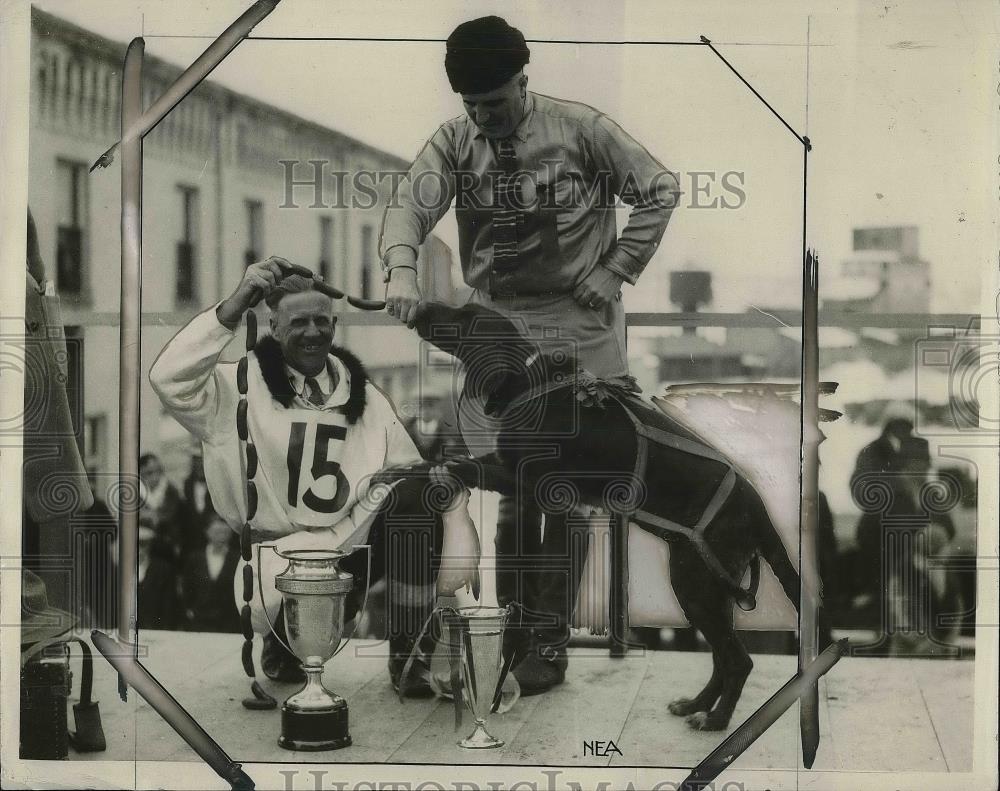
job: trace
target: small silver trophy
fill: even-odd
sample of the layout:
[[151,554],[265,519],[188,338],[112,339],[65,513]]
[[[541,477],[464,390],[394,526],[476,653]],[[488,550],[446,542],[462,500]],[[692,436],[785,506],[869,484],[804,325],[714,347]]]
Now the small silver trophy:
[[456,630],[454,637],[458,644],[461,674],[461,695],[475,719],[475,727],[470,735],[458,742],[459,747],[472,749],[495,748],[502,746],[505,742],[490,735],[486,729],[486,719],[499,695],[505,676],[502,651],[503,643],[503,633],[511,613],[511,608],[475,606],[454,609],[448,616],[449,629]]
[[[343,698],[327,690],[322,683],[324,664],[348,644],[343,638],[345,600],[353,585],[353,576],[337,567],[346,554],[339,550],[316,549],[278,550],[272,545],[267,545],[290,564],[275,577],[275,588],[282,594],[285,625],[288,643],[284,646],[301,661],[306,680],[304,687],[288,698],[282,706],[282,723],[278,745],[289,750],[310,751],[338,749],[352,745],[348,724],[348,704]],[[273,622],[265,607],[265,614],[273,632]],[[258,582],[260,577],[258,556]]]

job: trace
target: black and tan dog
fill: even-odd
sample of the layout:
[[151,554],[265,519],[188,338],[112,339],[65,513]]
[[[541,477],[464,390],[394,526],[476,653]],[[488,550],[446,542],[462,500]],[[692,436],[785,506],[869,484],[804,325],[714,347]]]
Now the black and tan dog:
[[[414,325],[421,337],[465,363],[464,400],[479,400],[486,415],[496,422],[496,453],[486,458],[450,463],[456,475],[479,487],[507,493],[530,485],[540,502],[560,499],[545,496],[544,487],[570,486],[582,503],[629,513],[632,522],[670,542],[670,580],[689,623],[700,630],[711,647],[714,667],[708,684],[693,697],[674,700],[668,708],[698,730],[726,729],[753,664],[734,628],[733,602],[744,594],[737,586],[757,554],[768,562],[790,601],[797,606],[800,581],[758,492],[721,453],[631,391],[629,381],[601,382],[578,371],[576,361],[566,353],[540,354],[538,346],[524,339],[509,320],[478,305],[458,308],[432,302],[422,304]],[[556,445],[558,453],[538,452]]]

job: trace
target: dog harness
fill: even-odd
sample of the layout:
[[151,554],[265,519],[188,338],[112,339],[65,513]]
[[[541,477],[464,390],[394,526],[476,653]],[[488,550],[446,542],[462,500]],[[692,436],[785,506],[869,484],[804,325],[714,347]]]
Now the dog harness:
[[[745,588],[727,571],[706,541],[705,533],[735,489],[739,474],[730,460],[718,450],[694,438],[693,433],[647,405],[640,397],[641,391],[631,376],[601,379],[580,368],[574,376],[547,382],[516,397],[505,407],[499,418],[535,400],[572,388],[577,400],[585,407],[605,408],[609,399],[620,406],[632,425],[637,443],[636,455],[630,479],[625,482],[626,490],[618,489],[610,503],[612,511],[627,517],[641,528],[664,540],[678,535],[690,541],[708,567],[726,586],[743,610],[755,609],[760,573],[759,553],[755,553],[751,561],[749,586]],[[643,507],[651,456],[657,452],[679,452],[700,458],[715,467],[721,478],[695,524],[686,525]]]

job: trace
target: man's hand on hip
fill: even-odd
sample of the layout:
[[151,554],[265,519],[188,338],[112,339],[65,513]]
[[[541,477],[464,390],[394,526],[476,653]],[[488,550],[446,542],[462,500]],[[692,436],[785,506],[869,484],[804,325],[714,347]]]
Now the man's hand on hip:
[[598,309],[613,301],[619,293],[624,282],[622,277],[602,266],[596,266],[592,272],[578,285],[574,292],[574,299],[582,306]]
[[386,309],[389,314],[411,327],[413,322],[416,318],[418,305],[421,297],[417,284],[417,275],[414,269],[400,266],[392,269],[386,291]]

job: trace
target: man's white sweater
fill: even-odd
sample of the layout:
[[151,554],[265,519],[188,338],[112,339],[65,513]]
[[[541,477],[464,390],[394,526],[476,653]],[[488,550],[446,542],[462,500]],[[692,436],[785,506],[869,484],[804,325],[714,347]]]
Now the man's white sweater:
[[[384,493],[381,486],[370,492],[370,477],[387,466],[417,462],[421,457],[386,396],[366,379],[363,388],[352,378],[365,376],[362,368],[351,355],[334,353],[327,357],[338,383],[321,408],[293,394],[284,368],[289,398],[275,398],[275,380],[264,375],[265,361],[250,351],[247,380],[249,441],[255,446],[260,464],[253,479],[258,495],[258,507],[251,524],[255,541],[271,541],[281,550],[312,547],[351,549],[367,540],[368,529]],[[214,306],[194,318],[168,342],[150,369],[150,382],[169,413],[202,443],[206,478],[215,510],[236,531],[246,523],[246,461],[237,432],[237,410],[240,398],[237,382],[237,363],[220,362],[221,353],[237,334],[220,323]],[[273,574],[285,566],[269,551],[260,558],[266,564],[262,580],[273,595]]]

